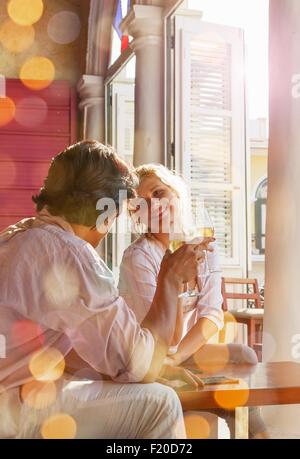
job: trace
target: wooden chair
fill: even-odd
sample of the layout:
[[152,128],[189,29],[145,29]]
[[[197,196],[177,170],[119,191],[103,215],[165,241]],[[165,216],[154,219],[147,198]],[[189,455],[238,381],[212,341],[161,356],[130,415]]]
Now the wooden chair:
[[[247,325],[248,345],[256,351],[259,360],[261,360],[262,335],[262,331],[264,312],[263,305],[261,301],[257,279],[229,278],[222,277],[222,284],[223,308],[224,312],[229,311],[237,322]],[[247,302],[246,307],[234,310],[228,308],[228,299],[233,300],[242,300]],[[229,285],[234,286],[241,285],[246,292],[239,292],[227,289]]]

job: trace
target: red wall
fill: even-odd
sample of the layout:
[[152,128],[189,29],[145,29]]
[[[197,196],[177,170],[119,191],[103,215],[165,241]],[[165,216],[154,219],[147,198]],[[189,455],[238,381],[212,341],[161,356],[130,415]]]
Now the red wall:
[[65,81],[57,81],[53,83],[46,89],[39,91],[32,91],[24,86],[20,80],[6,80],[6,96],[11,98],[16,106],[16,113],[14,119],[8,124],[0,128],[0,230],[9,225],[25,217],[34,215],[35,211],[31,196],[37,192],[42,185],[52,157],[69,145],[76,141],[76,127],[77,123],[75,91]]

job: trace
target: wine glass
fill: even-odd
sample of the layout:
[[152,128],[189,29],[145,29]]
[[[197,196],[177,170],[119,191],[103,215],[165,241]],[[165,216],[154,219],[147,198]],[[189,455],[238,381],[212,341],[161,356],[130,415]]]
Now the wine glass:
[[[206,208],[203,207],[197,215],[197,220],[196,224],[189,228],[185,230],[183,234],[178,234],[170,235],[169,242],[169,250],[173,252],[178,249],[185,244],[199,244],[206,241],[204,240],[208,238],[213,238],[215,234],[215,230],[213,222]],[[181,293],[178,298],[189,298],[198,297],[202,296],[202,293],[187,287],[185,292]],[[204,250],[205,254],[205,261],[206,271],[202,273],[202,276],[206,276],[211,273],[220,271],[210,266],[208,258],[207,250]]]
[[[213,221],[205,207],[202,207],[198,213],[197,216],[197,220],[198,234],[204,238],[213,238],[215,235],[215,230]],[[205,250],[205,257],[207,272],[203,274],[207,274],[219,271],[214,268],[210,266],[207,250]]]
[[[202,242],[203,238],[201,234],[199,234],[199,229],[195,227],[191,229],[187,232],[180,234],[171,234],[169,238],[169,249],[172,253],[177,250],[185,244],[198,244]],[[188,283],[185,283],[186,287],[186,291],[178,295],[178,298],[193,298],[201,296],[201,292],[188,288]]]
[[[197,219],[199,228],[199,234],[201,234],[203,238],[211,237],[215,237],[215,229],[213,221],[205,207],[202,207],[200,214],[200,218]],[[220,268],[219,262],[219,258],[216,251],[212,257],[212,254],[208,255],[208,251],[205,249],[205,257],[207,272],[202,274],[205,275],[212,273],[219,273],[223,271]]]

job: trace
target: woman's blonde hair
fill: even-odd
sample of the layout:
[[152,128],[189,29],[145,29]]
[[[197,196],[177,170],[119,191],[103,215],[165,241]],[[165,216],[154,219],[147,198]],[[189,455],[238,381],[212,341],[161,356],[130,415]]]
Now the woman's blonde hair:
[[147,164],[136,167],[135,172],[140,182],[147,177],[155,177],[159,179],[163,184],[167,186],[178,196],[180,209],[180,214],[182,221],[183,225],[188,227],[191,223],[191,208],[190,206],[191,202],[188,187],[183,178],[163,165],[154,163]]

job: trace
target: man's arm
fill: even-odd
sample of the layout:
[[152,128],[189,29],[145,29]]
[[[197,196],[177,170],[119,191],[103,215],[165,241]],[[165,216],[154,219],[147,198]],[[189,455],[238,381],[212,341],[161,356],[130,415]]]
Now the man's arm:
[[[191,246],[184,246],[172,255],[167,255],[163,261],[158,278],[158,286],[150,309],[141,327],[134,314],[111,284],[108,270],[95,252],[88,246],[84,246],[81,252],[69,253],[70,259],[65,258],[65,263],[70,266],[80,279],[78,297],[80,301],[76,304],[76,308],[62,308],[58,314],[47,315],[47,325],[54,329],[59,327],[68,338],[72,347],[81,359],[86,362],[99,373],[110,376],[114,381],[127,382],[154,381],[159,374],[174,332],[177,311],[176,304],[181,285],[196,275],[197,260],[203,253]],[[63,279],[58,277],[57,280],[63,288]]]
[[167,354],[172,338],[173,338],[177,315],[177,308],[173,306],[177,304],[177,298],[181,288],[182,283],[180,280],[169,274],[158,278],[158,282],[156,292],[149,312],[141,325],[142,327],[150,330],[155,340],[155,346],[151,364],[148,372],[143,381],[144,382],[154,382],[159,374],[164,360]]

